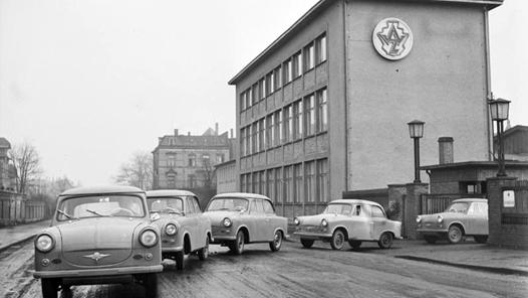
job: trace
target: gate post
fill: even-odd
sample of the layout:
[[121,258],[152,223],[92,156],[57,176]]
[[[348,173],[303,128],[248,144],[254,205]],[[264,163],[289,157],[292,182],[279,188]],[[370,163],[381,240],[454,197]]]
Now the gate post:
[[402,236],[408,239],[417,239],[416,226],[416,218],[420,211],[420,200],[422,194],[427,194],[428,190],[429,184],[425,183],[410,183],[406,185],[406,195],[404,201],[404,208],[402,224]]
[[502,176],[500,177],[487,178],[488,208],[488,212],[489,234],[487,243],[490,245],[499,246],[508,246],[508,240],[512,237],[509,237],[509,232],[503,230],[502,220],[503,206],[503,187],[514,187],[517,180],[515,177]]

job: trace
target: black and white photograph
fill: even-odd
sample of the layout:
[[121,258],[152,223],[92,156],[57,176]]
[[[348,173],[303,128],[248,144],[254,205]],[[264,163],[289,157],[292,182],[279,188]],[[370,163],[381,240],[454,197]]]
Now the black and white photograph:
[[0,0],[0,297],[11,298],[196,298],[324,297],[393,298],[454,297],[467,298],[528,298],[528,88],[528,39],[523,34],[528,26],[528,2],[519,0],[265,0],[185,1],[165,0]]

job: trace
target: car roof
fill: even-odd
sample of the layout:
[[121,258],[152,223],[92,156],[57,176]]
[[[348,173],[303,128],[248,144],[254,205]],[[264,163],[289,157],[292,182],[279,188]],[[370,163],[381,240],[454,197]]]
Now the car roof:
[[113,193],[145,193],[143,190],[136,187],[131,186],[115,185],[109,185],[105,186],[97,186],[79,187],[70,189],[65,191],[60,194],[60,196],[76,195],[83,194],[90,194]]
[[194,193],[186,190],[172,189],[161,189],[159,190],[150,190],[146,192],[147,198],[152,197],[157,197],[176,196],[197,196]]
[[344,204],[342,203],[349,204],[356,204],[360,203],[363,204],[369,204],[382,206],[378,203],[373,201],[358,199],[337,199],[339,200],[334,200],[328,203],[339,203]]
[[487,203],[488,201],[487,199],[481,198],[460,198],[462,199],[458,199],[451,201],[454,202],[482,202]]
[[253,193],[237,192],[233,192],[229,193],[223,193],[215,195],[213,198],[233,197],[238,198],[257,198],[269,200],[271,201],[272,200],[268,197],[260,194]]

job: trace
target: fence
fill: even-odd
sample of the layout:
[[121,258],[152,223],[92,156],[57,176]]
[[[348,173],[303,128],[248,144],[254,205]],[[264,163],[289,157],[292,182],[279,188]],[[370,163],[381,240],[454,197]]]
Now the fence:
[[46,212],[47,208],[45,202],[41,201],[33,201],[23,198],[23,196],[17,193],[0,191],[0,226],[4,226],[15,225],[21,223],[33,222],[45,219],[47,216]]
[[479,198],[486,198],[485,194],[422,194],[421,196],[419,209],[421,214],[432,214],[442,212],[446,210],[449,205],[453,200],[466,197]]

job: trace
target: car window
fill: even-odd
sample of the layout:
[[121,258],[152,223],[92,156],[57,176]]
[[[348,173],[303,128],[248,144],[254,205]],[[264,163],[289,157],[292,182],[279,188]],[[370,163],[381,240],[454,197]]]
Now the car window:
[[191,214],[196,212],[195,207],[193,203],[192,198],[188,197],[187,198],[187,208],[188,208],[186,212],[187,213]]
[[239,211],[248,210],[249,206],[249,201],[244,198],[237,198],[223,197],[221,198],[213,198],[209,204],[206,211],[220,211],[224,210],[233,211]]
[[264,209],[262,203],[262,199],[256,199],[255,201],[254,199],[256,206],[256,212],[259,214],[264,214]]
[[194,207],[196,213],[200,213],[202,212],[197,198],[195,197],[191,197],[192,205],[193,203]]
[[481,207],[481,209],[484,214],[488,214],[488,204],[486,203],[478,203]]
[[130,195],[101,195],[99,196],[90,196],[74,197],[63,200],[57,210],[58,214],[56,218],[60,221],[95,217],[143,217],[146,213],[144,209],[143,201],[141,197]]
[[271,202],[267,200],[263,200],[264,213],[265,212],[267,214],[274,214],[275,212],[273,206]]
[[183,201],[181,197],[156,197],[152,198],[148,198],[147,201],[148,207],[151,212],[168,213],[181,213],[183,210]]
[[468,209],[469,206],[467,202],[454,202],[456,203],[452,203],[446,210],[446,212],[457,213],[467,213]]
[[384,211],[378,206],[371,206],[371,216],[374,218],[386,218]]
[[353,209],[352,205],[348,204],[338,203],[332,203],[334,204],[329,204],[326,208],[323,213],[334,214],[351,215]]

